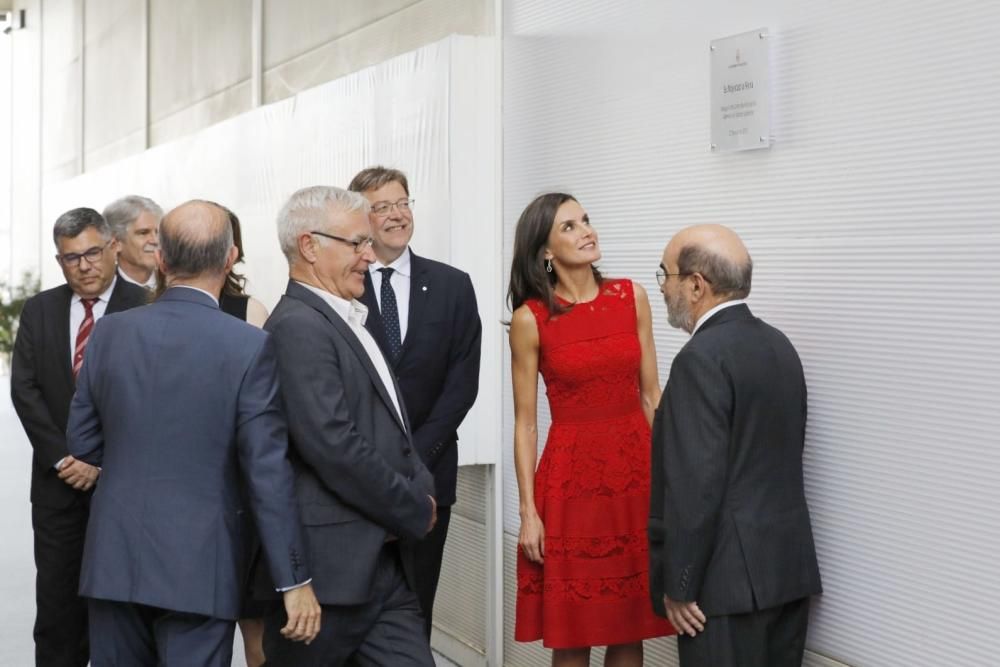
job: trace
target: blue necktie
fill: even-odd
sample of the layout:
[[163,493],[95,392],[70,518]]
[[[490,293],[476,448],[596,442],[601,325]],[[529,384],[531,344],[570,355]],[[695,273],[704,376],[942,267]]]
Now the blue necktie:
[[386,267],[378,269],[382,276],[380,292],[381,308],[381,315],[383,319],[390,360],[394,364],[398,359],[402,350],[401,332],[396,297],[390,278],[395,269]]

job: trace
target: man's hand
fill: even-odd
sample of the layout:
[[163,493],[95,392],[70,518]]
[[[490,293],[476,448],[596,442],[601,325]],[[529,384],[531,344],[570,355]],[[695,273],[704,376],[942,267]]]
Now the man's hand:
[[433,496],[428,496],[431,502],[432,506],[432,512],[430,524],[426,532],[427,535],[432,531],[436,524],[437,518],[437,505],[436,501]]
[[674,602],[664,595],[664,603],[669,621],[678,632],[693,637],[699,632],[703,631],[706,617],[695,602]]
[[100,469],[94,466],[88,464],[71,456],[67,456],[58,472],[58,477],[77,491],[86,491],[93,487],[100,473]]
[[284,592],[283,599],[288,619],[287,623],[280,631],[281,635],[291,641],[302,641],[308,644],[316,637],[320,629],[321,609],[310,583],[306,585]]

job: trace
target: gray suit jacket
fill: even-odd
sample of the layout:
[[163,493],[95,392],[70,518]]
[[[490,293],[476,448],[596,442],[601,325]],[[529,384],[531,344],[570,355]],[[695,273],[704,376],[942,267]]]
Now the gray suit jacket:
[[422,539],[430,522],[433,479],[414,450],[404,414],[401,420],[386,389],[358,337],[321,297],[294,281],[289,281],[287,290],[265,325],[276,344],[283,402],[289,424],[291,459],[296,470],[296,488],[313,566],[313,585],[320,603],[332,605],[351,605],[369,602],[378,555],[388,537],[400,537],[404,571],[412,587],[413,565],[407,542]]
[[71,455],[103,468],[91,505],[80,584],[81,596],[135,603],[226,619],[238,617],[246,570],[239,476],[245,480],[250,507],[277,586],[285,587],[305,581],[309,576],[287,451],[286,432],[279,405],[275,353],[269,335],[220,311],[206,294],[180,287],[168,290],[155,304],[100,318],[90,340],[69,415],[67,442]]
[[779,331],[753,316],[746,305],[734,305],[711,316],[676,356],[653,425],[651,504],[649,524],[650,554],[650,590],[655,610],[664,615],[663,594],[676,601],[696,601],[707,615],[740,614],[769,608],[821,592],[820,578],[803,483],[802,458],[806,420],[806,388],[801,362],[791,342]]

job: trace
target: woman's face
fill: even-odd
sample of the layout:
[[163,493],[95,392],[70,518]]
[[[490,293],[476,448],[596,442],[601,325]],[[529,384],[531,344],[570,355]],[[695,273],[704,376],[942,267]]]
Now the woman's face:
[[562,204],[557,211],[549,234],[545,257],[558,267],[573,267],[592,264],[600,260],[601,256],[597,233],[590,224],[589,216],[579,203],[574,200],[569,200]]

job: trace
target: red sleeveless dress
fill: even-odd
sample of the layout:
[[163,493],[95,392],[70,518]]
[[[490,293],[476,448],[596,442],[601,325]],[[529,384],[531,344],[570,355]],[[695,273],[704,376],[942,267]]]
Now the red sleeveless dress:
[[593,301],[575,305],[567,312],[550,318],[545,304],[534,299],[527,302],[537,321],[540,343],[539,368],[545,382],[552,418],[545,447],[535,475],[535,503],[545,529],[544,565],[533,564],[518,549],[515,641],[542,641],[547,648],[571,648],[627,643],[675,633],[668,621],[654,615],[648,589],[647,522],[650,486],[650,428],[642,410],[639,385],[640,347],[632,283],[627,280],[606,280]]

